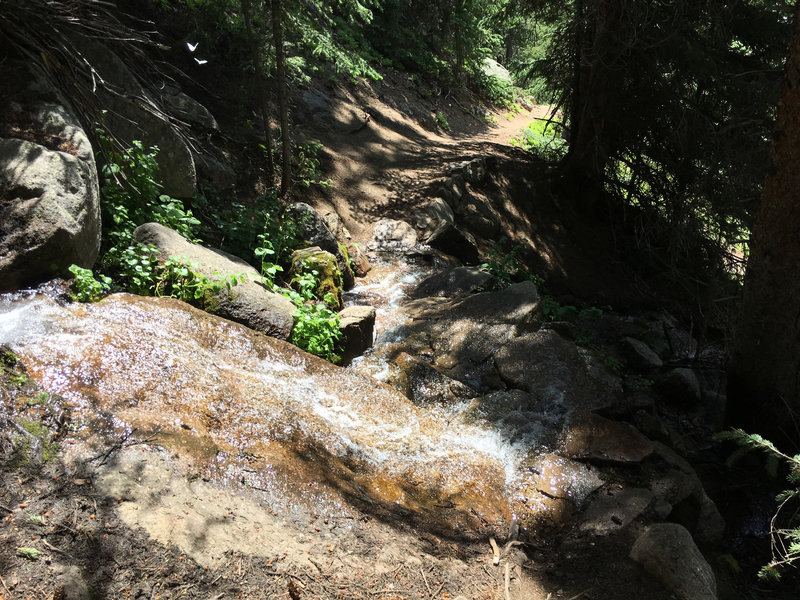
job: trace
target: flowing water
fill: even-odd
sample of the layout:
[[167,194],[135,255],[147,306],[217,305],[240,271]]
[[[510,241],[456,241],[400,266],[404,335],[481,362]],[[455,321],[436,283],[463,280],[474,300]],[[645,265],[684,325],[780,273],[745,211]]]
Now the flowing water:
[[[460,535],[477,536],[503,529],[517,516],[531,523],[545,512],[565,509],[547,502],[554,499],[577,501],[597,485],[590,473],[570,471],[562,459],[544,454],[533,439],[512,439],[503,428],[465,418],[467,403],[443,406],[432,401],[421,407],[388,386],[358,372],[333,366],[284,343],[199,311],[177,301],[119,294],[93,305],[63,304],[47,296],[8,296],[0,300],[0,343],[9,346],[23,361],[32,376],[45,390],[62,395],[73,407],[73,417],[81,430],[116,440],[134,430],[138,436],[155,434],[158,442],[190,458],[196,471],[228,485],[244,485],[260,492],[269,505],[288,512],[313,511],[317,516],[359,510]],[[351,301],[378,304],[378,337],[385,343],[400,328],[392,308],[402,301],[402,292],[431,270],[378,263],[370,278],[350,294]]]

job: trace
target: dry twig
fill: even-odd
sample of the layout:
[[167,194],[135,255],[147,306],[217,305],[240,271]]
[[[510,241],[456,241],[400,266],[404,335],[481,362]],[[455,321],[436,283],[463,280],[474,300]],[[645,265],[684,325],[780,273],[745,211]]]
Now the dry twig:
[[432,592],[424,572],[422,568],[420,566],[420,572],[422,575],[425,586],[428,592],[429,596],[432,596]]
[[499,565],[500,559],[500,550],[493,536],[489,541],[493,551],[493,565]]

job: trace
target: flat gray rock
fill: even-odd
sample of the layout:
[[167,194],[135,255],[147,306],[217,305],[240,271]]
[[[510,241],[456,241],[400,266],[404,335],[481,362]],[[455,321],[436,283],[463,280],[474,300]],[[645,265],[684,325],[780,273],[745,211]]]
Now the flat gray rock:
[[621,340],[621,345],[623,352],[631,365],[635,368],[646,370],[648,369],[659,368],[663,365],[661,358],[643,341],[630,337],[626,337]]
[[477,264],[480,258],[480,254],[474,239],[469,233],[463,231],[450,222],[442,221],[432,232],[426,240],[426,243],[432,247],[444,253],[454,257],[466,264]]
[[618,379],[607,372],[588,352],[550,330],[542,329],[514,336],[494,353],[494,364],[504,382],[510,387],[524,390],[547,403],[550,411],[565,414],[580,410],[592,410],[612,405],[621,393],[621,384]]
[[450,298],[470,293],[483,286],[487,285],[492,278],[490,274],[476,267],[458,267],[440,272],[430,276],[418,284],[410,294],[410,298],[439,297]]
[[500,291],[474,294],[459,299],[425,298],[413,301],[398,310],[411,321],[404,326],[402,332],[406,336],[405,345],[414,353],[432,353],[432,364],[451,376],[479,390],[503,385],[500,381],[488,382],[486,378],[497,377],[491,357],[501,347],[517,336],[535,330],[541,319],[540,297],[534,283],[522,282]]
[[641,488],[623,488],[602,491],[592,498],[591,502],[581,518],[577,528],[580,532],[603,536],[611,534],[625,527],[645,513],[655,500],[654,496],[649,490]]
[[644,436],[630,424],[610,420],[590,412],[581,412],[572,416],[564,434],[563,451],[565,455],[578,460],[596,463],[630,464],[640,462],[653,453],[654,444]]
[[701,398],[701,389],[699,381],[694,371],[689,368],[676,368],[668,372],[661,380],[657,382],[657,389],[667,400],[682,404],[697,404]]

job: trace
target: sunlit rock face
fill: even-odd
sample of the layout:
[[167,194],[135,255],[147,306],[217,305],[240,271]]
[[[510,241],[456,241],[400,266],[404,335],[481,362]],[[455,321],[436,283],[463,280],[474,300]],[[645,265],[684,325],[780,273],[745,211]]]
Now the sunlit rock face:
[[304,504],[323,511],[347,505],[468,537],[482,536],[510,521],[510,498],[524,485],[517,470],[527,446],[509,442],[501,430],[458,422],[455,407],[415,406],[406,397],[368,377],[333,366],[280,341],[257,334],[240,325],[209,315],[176,300],[114,295],[96,305],[61,305],[43,297],[0,306],[0,343],[10,344],[44,388],[66,396],[83,418],[114,431],[137,429],[139,434],[158,432],[157,441],[191,457],[201,474],[263,490],[273,501]]

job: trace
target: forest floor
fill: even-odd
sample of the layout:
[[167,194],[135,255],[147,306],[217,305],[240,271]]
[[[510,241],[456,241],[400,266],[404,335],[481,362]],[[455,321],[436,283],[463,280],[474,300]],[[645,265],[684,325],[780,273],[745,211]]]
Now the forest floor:
[[[6,359],[0,379],[0,419],[6,432],[0,448],[0,600],[131,599],[331,598],[436,599],[620,600],[641,597],[667,600],[668,594],[634,571],[615,571],[615,562],[623,557],[604,548],[574,547],[571,554],[555,553],[552,546],[501,546],[498,565],[489,543],[468,543],[384,522],[373,516],[346,511],[339,518],[268,511],[244,491],[222,487],[196,477],[185,463],[151,439],[86,437],[73,421],[67,403],[43,393],[25,376],[24,367]],[[322,87],[322,111],[314,111],[299,95],[294,99],[298,136],[322,141],[322,174],[334,181],[328,192],[316,186],[299,190],[298,199],[337,211],[355,243],[367,244],[373,223],[383,218],[406,218],[431,197],[431,184],[445,177],[448,165],[477,156],[492,156],[495,163],[493,184],[479,192],[521,208],[502,224],[510,238],[535,250],[528,264],[556,289],[592,301],[637,304],[654,297],[646,283],[634,280],[618,260],[610,234],[563,222],[557,202],[541,191],[536,180],[547,168],[510,144],[510,139],[535,118],[547,118],[548,107],[540,106],[514,114],[498,110],[489,124],[469,114],[468,98],[444,98],[434,89],[386,80],[371,85]],[[794,597],[751,587],[743,598]],[[39,437],[41,425],[54,432],[59,454]],[[12,422],[30,425],[14,432]]]

